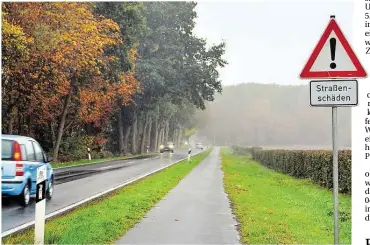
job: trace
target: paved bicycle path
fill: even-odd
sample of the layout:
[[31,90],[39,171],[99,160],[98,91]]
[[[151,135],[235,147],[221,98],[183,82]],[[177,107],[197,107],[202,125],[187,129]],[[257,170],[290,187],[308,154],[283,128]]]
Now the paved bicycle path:
[[239,237],[236,228],[236,222],[232,214],[227,196],[224,191],[222,178],[224,173],[221,170],[221,158],[219,152],[219,148],[215,148],[207,158],[195,168],[151,210],[143,220],[125,234],[116,244],[239,244]]

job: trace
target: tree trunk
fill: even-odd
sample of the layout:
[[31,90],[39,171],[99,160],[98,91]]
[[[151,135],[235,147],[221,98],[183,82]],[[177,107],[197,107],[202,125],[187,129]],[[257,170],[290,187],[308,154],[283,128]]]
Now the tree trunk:
[[18,125],[16,126],[18,126],[18,130],[17,134],[21,134],[22,126],[21,127],[22,123],[22,118],[20,112],[19,114],[19,109],[17,112]]
[[135,154],[137,153],[137,126],[138,122],[136,112],[134,116],[135,117],[133,126],[132,131],[132,152],[130,153]]
[[20,134],[21,136],[22,132],[23,119],[23,115],[21,115],[19,111],[18,109],[18,134]]
[[[63,133],[64,127],[65,122],[68,111],[68,106],[71,100],[72,94],[72,89],[71,89],[68,94],[66,98],[64,103],[61,117],[59,125],[57,138],[56,143],[54,149],[53,160],[56,161],[57,161],[58,157],[59,149]],[[72,81],[71,83],[71,88],[72,86]]]
[[159,132],[159,137],[158,142],[157,149],[159,149],[159,146],[162,144],[163,140],[163,135],[164,131],[163,127],[160,127]]
[[132,126],[129,126],[126,130],[124,138],[124,154],[128,153],[127,152],[127,149],[129,149],[129,138],[131,131]]
[[156,149],[159,150],[160,143],[161,139],[161,130],[159,126],[158,131],[158,135]]
[[124,138],[123,123],[123,119],[121,113],[121,109],[119,109],[118,112],[117,117],[118,115],[118,130],[119,134],[118,135],[119,137],[118,141],[119,149],[119,153],[120,155],[124,154],[125,150],[124,149]]
[[169,121],[166,121],[165,124],[165,129],[164,136],[165,142],[168,142],[169,140]]
[[13,114],[12,112],[9,116],[8,132],[8,134],[13,134]]
[[177,140],[179,145],[181,145],[182,141],[182,130],[180,127],[178,130],[178,136]]
[[178,147],[178,136],[177,138],[178,129],[176,128],[174,128],[173,134],[172,138],[173,136],[173,141],[176,148]]
[[171,139],[174,144],[175,147],[177,147],[176,135],[177,131],[176,133],[176,129],[175,127],[172,131]]
[[[151,145],[151,139],[152,125],[152,121],[151,117],[149,117],[148,128],[148,132],[147,130],[148,134],[148,137],[147,142],[148,150],[150,149]],[[146,153],[146,148],[145,151]]]
[[[92,123],[87,123],[86,126],[86,134],[89,136],[93,136],[94,134],[93,126]],[[65,127],[65,131],[67,131],[67,127],[69,128],[71,125],[72,127],[73,121],[71,121],[70,124]]]
[[146,149],[145,145],[147,136],[146,138],[146,136],[148,125],[149,118],[148,115],[145,118],[145,119],[142,135],[140,151],[142,153],[146,152],[145,149]]
[[21,97],[21,95],[20,95],[14,100],[16,101],[12,101],[14,102],[10,104],[6,109],[2,111],[2,118],[3,118],[10,113],[13,109],[18,103],[18,102]]
[[75,74],[72,74],[71,78],[70,87],[69,93],[67,95],[65,99],[62,112],[58,129],[58,132],[56,141],[54,149],[53,160],[57,162],[59,150],[64,130],[64,126],[68,112],[68,108],[70,101],[71,103],[72,93],[73,93],[75,89],[76,83],[77,78]]
[[138,124],[138,134],[139,136],[137,140],[137,149],[138,153],[142,153],[141,149],[143,140],[146,140],[144,139],[145,135],[145,123],[146,125],[145,117],[142,115],[143,116],[139,117]]
[[158,149],[158,129],[159,131],[158,122],[158,118],[155,122],[154,129],[154,134],[152,148],[151,147],[152,151],[156,152]]
[[162,134],[161,139],[162,137],[162,140],[161,144],[165,144],[166,142],[165,135],[166,137],[165,131],[166,133],[166,124],[164,124],[163,127]]
[[161,127],[162,128],[161,135],[162,133],[161,138],[162,143],[160,144],[164,144],[163,143],[166,139],[165,140],[166,130],[166,123],[164,122]]
[[143,117],[142,123],[140,124],[144,124],[142,126],[141,137],[140,144],[139,149],[140,147],[140,153],[143,153],[144,152],[145,140],[145,132],[148,126],[148,121],[147,123],[146,117]]
[[50,128],[52,139],[53,149],[55,146],[56,140],[54,128],[53,121],[51,121],[50,124]]

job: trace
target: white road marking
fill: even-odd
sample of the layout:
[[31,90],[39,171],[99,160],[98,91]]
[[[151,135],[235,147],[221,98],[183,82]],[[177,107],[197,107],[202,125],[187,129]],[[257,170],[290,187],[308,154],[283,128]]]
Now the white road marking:
[[4,208],[6,209],[1,211],[4,213],[6,212],[10,212],[23,208],[21,207],[13,207],[11,208]]
[[107,169],[115,166],[107,166],[105,167],[99,168],[100,170],[105,169]]

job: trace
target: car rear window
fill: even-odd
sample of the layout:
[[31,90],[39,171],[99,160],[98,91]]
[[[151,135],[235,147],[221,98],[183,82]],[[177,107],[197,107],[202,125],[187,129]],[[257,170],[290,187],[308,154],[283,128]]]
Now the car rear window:
[[2,140],[2,160],[11,160],[12,158],[13,142],[14,141],[8,140]]
[[33,146],[32,147],[32,143],[31,141],[27,141],[26,144],[27,160],[30,161],[36,161],[36,158]]
[[27,155],[26,148],[24,144],[20,144],[20,146],[22,158],[23,161],[27,161]]

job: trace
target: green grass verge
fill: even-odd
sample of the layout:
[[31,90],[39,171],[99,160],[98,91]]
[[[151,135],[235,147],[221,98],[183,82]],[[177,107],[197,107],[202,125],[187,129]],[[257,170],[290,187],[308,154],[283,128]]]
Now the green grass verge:
[[[233,211],[237,218],[240,225],[239,232],[243,243],[250,244],[333,244],[333,209],[332,192],[317,185],[306,179],[297,179],[268,169],[248,157],[233,155],[228,149],[222,149],[222,167],[225,174],[224,179],[225,189],[232,203]],[[351,244],[351,197],[344,195],[340,195],[340,244]]]
[[[198,155],[193,157],[190,163],[186,160],[165,169],[114,192],[109,195],[82,206],[63,216],[57,217],[46,222],[45,237],[45,244],[106,244],[113,243],[121,237],[131,228],[159,201],[174,187],[178,184],[183,177],[208,156],[211,151],[210,149]],[[34,244],[34,227],[21,232],[13,234],[3,238],[3,244]]]
[[109,158],[95,159],[90,160],[86,159],[76,161],[62,162],[52,162],[51,164],[53,168],[60,168],[72,166],[84,165],[102,162],[118,160],[124,160],[130,158],[144,156],[155,156],[159,154],[153,153],[147,153],[149,154],[144,153],[146,154],[141,154],[129,156],[125,156]]

